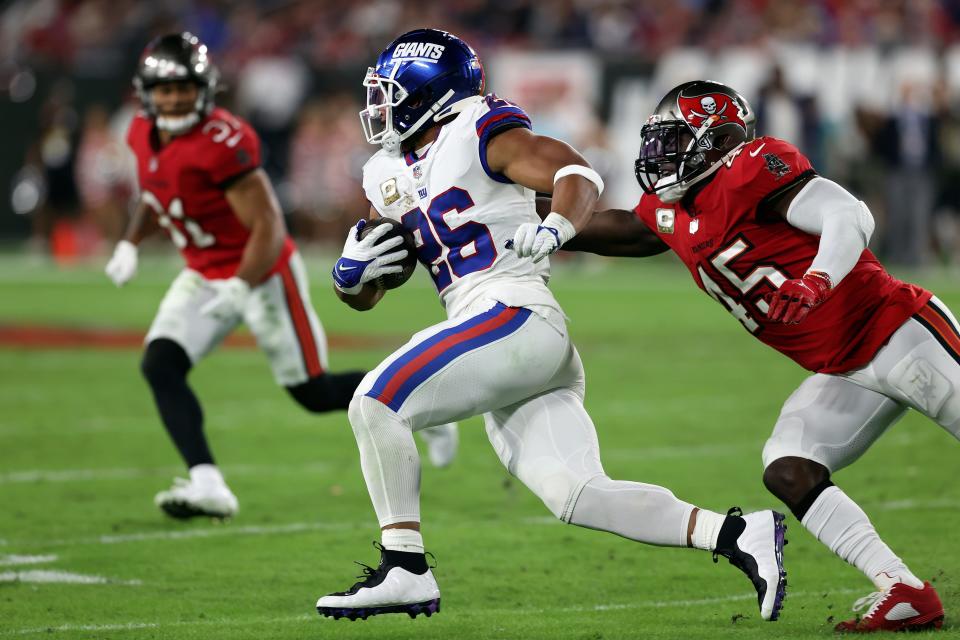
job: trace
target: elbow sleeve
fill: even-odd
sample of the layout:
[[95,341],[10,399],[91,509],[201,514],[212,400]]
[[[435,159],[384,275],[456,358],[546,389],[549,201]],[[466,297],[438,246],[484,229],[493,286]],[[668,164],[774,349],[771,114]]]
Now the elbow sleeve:
[[850,272],[869,242],[875,227],[874,221],[868,207],[836,183],[818,176],[809,182],[794,198],[787,211],[787,222],[796,228],[821,238],[818,252],[809,270],[825,271],[836,285]]

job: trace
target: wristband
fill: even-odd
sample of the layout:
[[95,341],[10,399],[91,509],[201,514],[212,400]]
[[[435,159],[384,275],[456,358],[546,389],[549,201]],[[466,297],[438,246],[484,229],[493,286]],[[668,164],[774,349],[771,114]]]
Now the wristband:
[[573,224],[561,214],[556,212],[552,212],[545,217],[540,226],[550,228],[557,231],[558,247],[561,246],[575,236],[577,231]]

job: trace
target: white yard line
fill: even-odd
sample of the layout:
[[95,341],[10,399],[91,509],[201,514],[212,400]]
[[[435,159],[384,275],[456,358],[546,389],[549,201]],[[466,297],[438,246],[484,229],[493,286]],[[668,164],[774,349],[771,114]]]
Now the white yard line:
[[78,538],[43,540],[26,540],[16,543],[20,546],[34,547],[88,545],[107,545],[158,540],[176,540],[233,536],[262,536],[292,534],[315,531],[348,529],[363,525],[361,523],[347,522],[299,522],[275,525],[257,525],[235,526],[227,524],[209,528],[191,528],[182,530],[138,532],[125,534],[108,534]]
[[56,561],[58,556],[54,555],[8,555],[4,556],[0,556],[0,566],[12,566],[47,563]]
[[[62,632],[85,631],[113,631],[134,630],[151,628],[155,628],[162,625],[155,623],[127,623],[123,624],[87,625],[61,625],[55,626],[20,629],[6,632],[0,634],[10,636]],[[171,624],[165,626],[175,626]]]
[[59,584],[81,584],[85,585],[100,584],[115,584],[133,586],[142,584],[141,580],[117,580],[101,576],[78,574],[66,571],[50,570],[27,570],[23,571],[16,571],[0,572],[0,583],[14,583]]
[[[146,468],[108,468],[94,469],[24,470],[0,473],[0,485],[10,484],[55,483],[120,479],[124,480],[133,478],[184,475],[183,469],[176,467]],[[226,476],[258,476],[297,473],[323,472],[330,469],[329,463],[319,462],[310,462],[305,464],[289,466],[244,464],[223,466],[223,471]]]
[[873,510],[888,511],[913,510],[934,509],[960,509],[960,500],[944,499],[923,500],[909,499],[882,502],[871,506],[868,502],[866,506]]
[[[16,629],[0,632],[0,636],[7,636],[79,631],[116,631],[154,628],[197,627],[213,625],[224,626],[297,622],[339,624],[345,623],[311,614],[299,614],[294,616],[242,618],[231,620],[207,620],[168,622],[135,622],[95,625],[65,625]],[[756,594],[740,594],[738,595],[712,598],[667,600],[601,604],[569,607],[513,609],[473,609],[465,607],[461,610],[470,616],[508,614],[512,616],[615,611],[642,609],[656,609],[705,606],[744,601],[756,601]],[[828,592],[816,591],[788,593],[788,604],[798,599],[807,599],[863,593],[870,589],[866,588],[857,589],[851,588],[835,589]]]
[[[229,523],[206,528],[192,528],[181,530],[153,531],[46,540],[34,539],[10,542],[15,546],[28,548],[91,545],[106,545],[152,541],[166,541],[235,536],[264,536],[294,534],[317,531],[346,530],[372,526],[370,521],[343,521],[339,522],[299,522],[271,525],[255,525],[235,526]],[[860,503],[867,512],[876,512],[939,509],[960,509],[960,501],[948,499],[905,500],[876,503],[868,502]],[[558,525],[560,521],[551,516],[530,516],[516,520],[519,525],[550,526]],[[433,528],[443,528],[443,523],[436,523]],[[752,506],[747,510],[756,510]]]

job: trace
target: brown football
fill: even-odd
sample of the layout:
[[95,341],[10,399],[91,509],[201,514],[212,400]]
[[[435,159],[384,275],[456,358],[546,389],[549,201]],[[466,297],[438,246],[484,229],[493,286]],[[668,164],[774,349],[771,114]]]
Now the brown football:
[[396,288],[404,284],[414,273],[417,263],[417,251],[413,233],[399,222],[388,218],[380,218],[369,220],[360,234],[361,240],[376,227],[383,224],[388,224],[392,226],[392,230],[379,239],[376,244],[380,244],[388,239],[399,236],[403,237],[403,243],[394,250],[407,249],[408,255],[398,263],[404,268],[401,272],[382,275],[371,282],[378,288],[387,290]]

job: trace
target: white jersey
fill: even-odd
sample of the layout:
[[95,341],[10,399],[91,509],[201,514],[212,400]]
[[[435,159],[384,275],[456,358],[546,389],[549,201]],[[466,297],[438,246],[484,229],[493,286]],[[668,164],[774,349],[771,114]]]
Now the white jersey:
[[510,307],[545,306],[559,310],[559,306],[546,285],[549,278],[549,264],[547,258],[535,265],[530,258],[518,258],[514,251],[504,248],[521,223],[540,221],[535,208],[535,192],[488,168],[486,157],[487,142],[498,131],[514,127],[530,127],[529,119],[520,108],[493,95],[475,97],[450,123],[443,126],[437,139],[420,158],[410,152],[400,156],[392,156],[381,150],[366,163],[363,170],[363,185],[367,198],[381,216],[397,220],[413,231],[418,246],[418,260],[430,271],[448,316],[452,319],[481,299],[496,300]]

